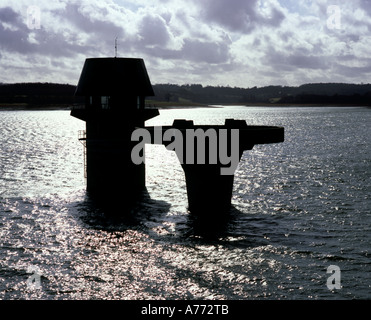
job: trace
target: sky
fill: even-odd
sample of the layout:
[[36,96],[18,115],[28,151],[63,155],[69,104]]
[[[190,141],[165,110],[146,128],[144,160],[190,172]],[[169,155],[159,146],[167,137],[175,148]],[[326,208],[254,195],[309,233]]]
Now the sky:
[[115,39],[117,39],[117,57],[143,58],[152,83],[195,84],[249,88],[271,85],[296,86],[306,83],[333,82],[358,83],[370,83],[371,71],[371,0],[186,0],[0,0],[0,82],[6,83],[25,82],[47,82],[77,84],[85,59],[93,57],[115,57]]

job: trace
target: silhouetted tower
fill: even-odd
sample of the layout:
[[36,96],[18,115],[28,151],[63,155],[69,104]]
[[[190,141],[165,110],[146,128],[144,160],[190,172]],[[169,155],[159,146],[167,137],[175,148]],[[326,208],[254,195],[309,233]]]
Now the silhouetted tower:
[[97,197],[102,197],[107,200],[124,202],[133,200],[145,186],[145,164],[136,165],[131,160],[131,150],[137,142],[131,142],[131,133],[138,127],[144,127],[145,121],[159,114],[157,109],[145,109],[145,97],[155,95],[143,60],[130,58],[91,58],[86,60],[78,84],[75,95],[80,96],[85,96],[85,106],[81,108],[75,108],[71,111],[71,115],[86,122],[86,131],[80,135],[80,140],[86,140],[86,166],[87,188],[88,193]]

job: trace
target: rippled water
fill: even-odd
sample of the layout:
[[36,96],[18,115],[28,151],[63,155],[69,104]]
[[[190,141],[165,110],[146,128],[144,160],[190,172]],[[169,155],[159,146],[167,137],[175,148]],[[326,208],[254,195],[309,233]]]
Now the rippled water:
[[[174,118],[193,119],[196,124],[222,124],[225,118],[247,119],[248,124],[285,126],[285,143],[255,146],[253,150],[245,152],[236,173],[233,200],[234,207],[226,221],[201,222],[188,214],[184,176],[175,154],[160,146],[147,146],[147,194],[131,215],[125,217],[109,216],[94,206],[85,195],[82,146],[77,139],[78,130],[84,129],[84,122],[71,117],[68,111],[0,111],[0,299],[304,299],[332,299],[371,298],[370,224],[371,164],[370,130],[371,112],[366,108],[260,108],[228,107],[214,109],[162,110],[160,116],[146,123],[150,125],[171,124]],[[329,290],[326,285],[329,275],[326,271],[330,265],[337,265],[341,271],[341,289]],[[39,280],[40,288],[29,285],[29,279]],[[119,207],[121,199],[112,199]]]

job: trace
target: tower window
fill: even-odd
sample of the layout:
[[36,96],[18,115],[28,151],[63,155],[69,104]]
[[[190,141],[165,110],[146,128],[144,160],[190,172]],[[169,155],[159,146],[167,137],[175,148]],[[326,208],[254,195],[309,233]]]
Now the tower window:
[[109,103],[110,97],[108,96],[101,96],[101,105],[102,109],[109,109],[110,105],[109,107]]

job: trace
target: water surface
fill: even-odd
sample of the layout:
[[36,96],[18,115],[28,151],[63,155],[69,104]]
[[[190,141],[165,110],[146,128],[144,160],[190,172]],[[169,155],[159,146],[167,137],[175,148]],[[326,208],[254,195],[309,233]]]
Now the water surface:
[[[195,124],[223,124],[225,118],[246,119],[248,124],[285,126],[285,142],[281,144],[259,145],[244,153],[235,176],[232,210],[228,219],[201,223],[188,213],[184,176],[175,154],[158,145],[147,147],[147,193],[130,215],[120,217],[120,199],[111,199],[117,206],[117,217],[108,216],[86,197],[83,169],[83,147],[77,139],[77,131],[84,129],[84,122],[71,117],[68,111],[0,111],[0,299],[314,299],[371,299],[370,229],[371,185],[370,109],[353,107],[299,108],[227,107],[214,108],[160,110],[160,116],[149,121],[147,125],[170,125],[175,118],[194,120]],[[341,290],[327,289],[327,267],[337,264],[341,271]],[[40,289],[26,285],[31,276],[40,276]]]

